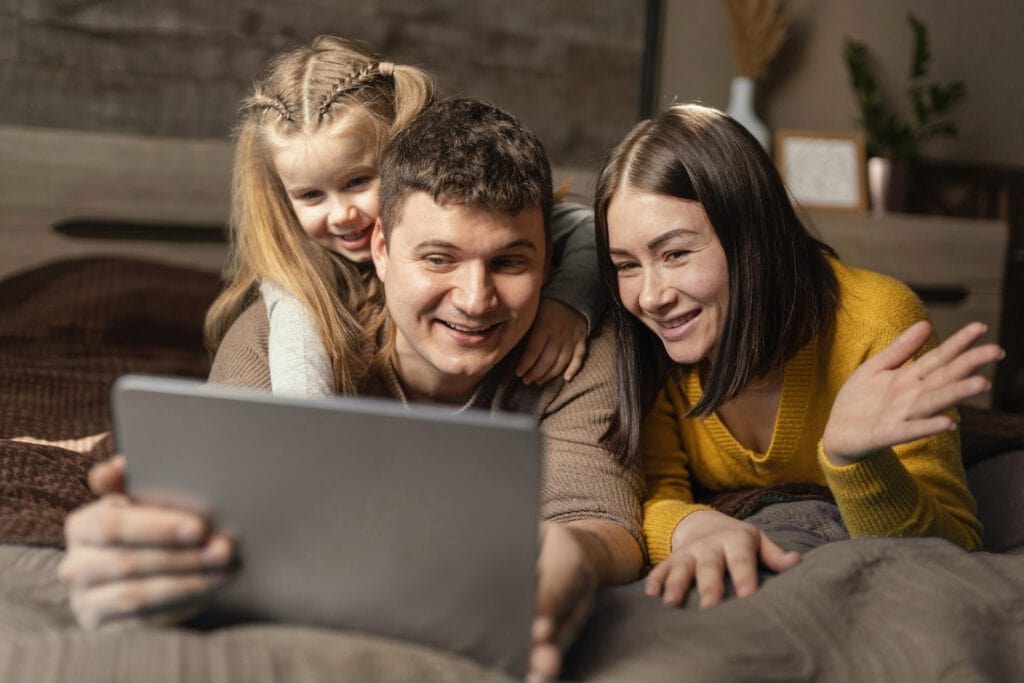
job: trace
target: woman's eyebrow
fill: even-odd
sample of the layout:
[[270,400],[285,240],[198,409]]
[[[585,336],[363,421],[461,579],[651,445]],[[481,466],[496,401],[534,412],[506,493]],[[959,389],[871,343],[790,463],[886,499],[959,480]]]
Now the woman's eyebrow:
[[698,235],[698,232],[690,229],[682,228],[678,228],[666,232],[654,238],[648,242],[646,246],[649,251],[653,251],[666,242],[674,238],[686,235]]

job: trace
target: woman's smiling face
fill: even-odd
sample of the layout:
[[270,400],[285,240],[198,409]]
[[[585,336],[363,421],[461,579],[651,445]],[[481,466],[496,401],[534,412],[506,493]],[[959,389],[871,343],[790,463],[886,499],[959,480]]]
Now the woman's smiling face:
[[695,364],[714,355],[721,339],[728,310],[729,292],[728,265],[724,250],[701,204],[697,202],[623,186],[614,194],[608,206],[607,217],[609,249],[617,275],[618,291],[625,308],[659,336],[670,358],[679,364]]

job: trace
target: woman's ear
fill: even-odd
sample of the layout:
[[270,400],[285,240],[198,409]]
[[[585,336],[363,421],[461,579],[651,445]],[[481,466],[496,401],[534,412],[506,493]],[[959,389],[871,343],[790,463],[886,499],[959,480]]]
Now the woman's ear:
[[371,253],[378,279],[383,282],[385,278],[388,255],[387,244],[382,228],[380,219],[378,218],[375,223],[371,237]]

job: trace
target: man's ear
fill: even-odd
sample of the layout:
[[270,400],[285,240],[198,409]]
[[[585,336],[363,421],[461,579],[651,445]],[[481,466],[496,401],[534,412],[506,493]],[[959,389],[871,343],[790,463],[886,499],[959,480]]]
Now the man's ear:
[[378,279],[384,282],[388,256],[387,244],[384,236],[380,219],[378,218],[375,223],[371,237],[371,253]]

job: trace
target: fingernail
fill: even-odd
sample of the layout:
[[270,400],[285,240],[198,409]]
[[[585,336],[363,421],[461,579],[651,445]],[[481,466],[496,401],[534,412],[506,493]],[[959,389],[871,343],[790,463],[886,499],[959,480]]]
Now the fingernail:
[[554,630],[553,621],[547,617],[538,617],[534,619],[531,630],[531,636],[534,641],[543,641],[550,640],[554,634]]
[[225,539],[218,537],[211,540],[208,546],[201,552],[201,559],[204,564],[208,566],[222,566],[227,564],[230,559],[230,550],[229,545]]
[[178,540],[184,543],[196,543],[201,539],[203,532],[203,527],[199,520],[194,519],[190,519],[180,523],[178,529]]

